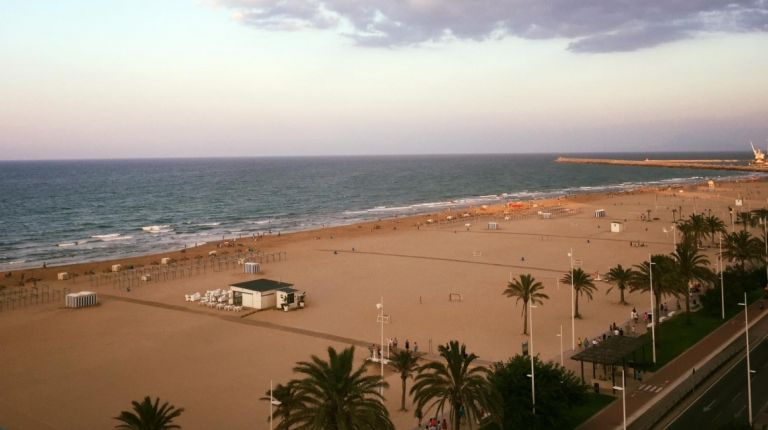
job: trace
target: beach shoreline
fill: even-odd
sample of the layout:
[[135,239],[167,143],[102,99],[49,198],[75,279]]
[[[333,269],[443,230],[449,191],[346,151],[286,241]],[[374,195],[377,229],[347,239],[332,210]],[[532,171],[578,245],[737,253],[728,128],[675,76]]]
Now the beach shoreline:
[[[428,226],[428,220],[433,220],[436,225],[448,222],[460,225],[464,213],[469,213],[468,222],[473,222],[477,219],[498,218],[519,213],[528,213],[534,209],[540,209],[568,204],[581,204],[617,195],[630,195],[640,193],[653,193],[674,190],[692,190],[707,185],[707,179],[685,184],[646,186],[614,192],[596,191],[567,194],[554,198],[544,198],[475,206],[454,207],[435,212],[409,215],[398,215],[352,223],[287,232],[278,232],[269,234],[223,238],[195,246],[102,260],[95,260],[62,264],[31,267],[0,271],[0,285],[7,285],[9,281],[19,278],[14,286],[20,286],[21,275],[24,274],[24,284],[38,282],[55,282],[59,273],[67,272],[72,278],[94,274],[111,272],[111,267],[117,263],[124,267],[141,267],[160,264],[161,258],[168,258],[176,262],[209,256],[212,251],[226,255],[232,252],[245,252],[249,249],[261,252],[273,252],[280,251],[279,247],[298,241],[329,238],[354,237],[367,232],[403,228],[417,229],[421,226]],[[768,177],[750,176],[720,179],[719,183],[768,182]],[[516,204],[513,208],[508,207],[510,203]],[[447,216],[454,219],[446,220]]]

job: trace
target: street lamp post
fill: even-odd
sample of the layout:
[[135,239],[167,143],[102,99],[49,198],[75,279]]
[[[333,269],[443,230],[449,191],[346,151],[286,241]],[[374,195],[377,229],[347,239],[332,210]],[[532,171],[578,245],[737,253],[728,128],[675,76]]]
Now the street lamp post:
[[652,342],[652,351],[653,363],[656,364],[656,351],[655,332],[655,328],[657,315],[655,315],[655,306],[653,286],[653,281],[652,271],[654,263],[652,261],[652,257],[649,253],[649,282],[650,290],[651,308]]
[[622,392],[622,399],[623,421],[623,430],[626,430],[627,426],[626,413],[626,389],[625,373],[622,367],[622,378],[621,376],[622,383],[622,387],[614,386],[613,387],[614,390],[618,390]]
[[378,321],[380,322],[381,346],[379,357],[380,365],[380,372],[382,385],[380,385],[379,390],[383,396],[384,367],[384,360],[383,356],[384,348],[384,324],[385,320],[384,313],[384,301],[382,295],[381,302],[376,305],[377,309],[379,310]]
[[270,395],[269,393],[270,401],[270,415],[269,419],[270,425],[270,430],[274,429],[273,428],[273,406],[277,406],[281,405],[281,402],[277,400],[273,397],[273,382],[274,381],[270,380]]
[[676,224],[673,224],[671,227],[671,228],[673,232],[673,246],[675,250],[676,248]]
[[719,235],[719,252],[718,257],[720,281],[721,295],[721,318],[725,320],[724,301],[724,285],[722,251],[722,232]]
[[751,382],[751,374],[754,372],[751,370],[750,359],[749,335],[748,331],[749,329],[748,314],[748,308],[747,293],[744,291],[744,302],[738,304],[744,306],[745,322],[746,355],[747,373],[747,392],[748,412],[749,426],[752,427],[753,421],[752,403]]
[[560,364],[562,368],[564,365],[563,343],[563,328],[561,323],[560,326],[560,331],[558,335],[560,342]]
[[572,350],[576,351],[575,350],[575,311],[574,288],[574,280],[573,278],[574,274],[573,253],[573,249],[571,248],[568,254],[570,261],[571,286],[571,296],[572,330]]
[[530,302],[529,303],[529,329],[530,327],[529,354],[531,367],[531,371],[530,375],[528,375],[531,379],[532,405],[532,411],[535,416],[536,411],[535,400],[536,400],[535,393],[535,379],[534,360],[533,337],[533,333],[532,310],[537,307]]
[[766,231],[766,220],[764,216],[763,218],[763,241],[765,244],[765,276],[767,280],[768,278],[768,234]]

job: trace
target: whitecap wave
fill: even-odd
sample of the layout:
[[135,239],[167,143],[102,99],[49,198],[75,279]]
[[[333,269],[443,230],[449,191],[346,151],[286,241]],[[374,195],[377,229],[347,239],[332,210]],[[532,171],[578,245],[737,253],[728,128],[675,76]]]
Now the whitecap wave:
[[133,238],[133,236],[118,236],[120,235],[112,237],[104,238],[101,239],[101,240],[106,242],[113,241],[128,240]]
[[145,226],[141,228],[143,231],[152,233],[156,233],[167,232],[171,230],[169,225],[151,225],[149,226]]
[[107,239],[118,237],[120,236],[120,233],[110,233],[112,234],[95,235],[91,236],[91,238],[104,240]]
[[56,245],[59,247],[68,247],[75,246],[79,243],[75,242],[66,242],[64,243],[60,243]]

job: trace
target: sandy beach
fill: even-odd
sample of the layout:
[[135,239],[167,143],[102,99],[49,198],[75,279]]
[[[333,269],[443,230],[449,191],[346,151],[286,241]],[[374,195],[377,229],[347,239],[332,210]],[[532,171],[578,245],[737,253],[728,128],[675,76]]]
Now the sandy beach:
[[[116,260],[18,271],[0,276],[0,283],[11,289],[24,277],[57,289],[92,290],[100,294],[100,306],[77,310],[65,309],[62,302],[17,307],[0,312],[0,357],[4,370],[0,383],[0,427],[34,429],[103,428],[115,426],[111,418],[145,395],[157,396],[187,410],[177,422],[187,429],[232,428],[267,428],[268,403],[258,400],[273,383],[289,381],[294,363],[314,355],[325,356],[325,348],[357,345],[356,361],[362,363],[367,354],[366,345],[380,342],[375,306],[382,298],[391,322],[385,326],[385,337],[397,337],[401,345],[407,339],[425,353],[452,339],[458,339],[485,362],[502,360],[521,352],[522,334],[521,306],[501,294],[510,276],[529,273],[544,284],[550,299],[533,311],[534,352],[545,359],[559,360],[561,325],[567,357],[571,348],[571,286],[558,283],[570,266],[569,251],[585,272],[605,274],[611,266],[639,264],[651,254],[673,251],[672,209],[686,217],[693,212],[713,213],[731,225],[728,207],[742,197],[744,211],[766,206],[768,183],[758,180],[686,187],[611,194],[580,195],[557,200],[529,202],[519,208],[491,207],[392,219],[263,238],[241,238],[224,248],[219,241],[184,250],[121,260],[123,266],[156,264],[163,256],[180,260],[253,248],[264,253],[284,252],[287,258],[263,263],[262,275],[245,274],[240,266],[193,276],[137,285],[129,291],[106,283],[94,286],[88,274],[105,272]],[[260,277],[288,282],[307,293],[307,308],[290,312],[267,310],[247,315],[211,309],[184,301],[184,294],[201,292]],[[628,306],[618,304],[618,292],[604,293],[611,286],[599,280],[593,301],[579,300],[583,318],[575,322],[575,337],[597,337],[613,323],[624,324],[633,305],[642,313],[650,307],[648,295],[627,294]],[[387,405],[398,429],[411,429],[417,424],[411,412],[399,412],[400,378],[387,371]],[[73,280],[56,281],[58,272],[78,274]],[[625,231],[611,233],[610,221],[621,221]],[[605,218],[594,218],[595,209],[605,209]],[[704,250],[715,265],[714,247]],[[552,219],[542,219],[538,211],[553,213]],[[488,228],[489,221],[499,224],[495,231]]]

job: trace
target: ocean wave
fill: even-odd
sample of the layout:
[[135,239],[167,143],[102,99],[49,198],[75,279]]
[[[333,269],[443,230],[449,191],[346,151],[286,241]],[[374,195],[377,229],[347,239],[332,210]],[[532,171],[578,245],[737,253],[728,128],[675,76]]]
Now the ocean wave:
[[118,236],[114,237],[102,238],[101,240],[105,242],[116,241],[124,240],[128,240],[133,238],[133,236]]
[[153,233],[165,233],[173,231],[173,229],[169,227],[171,226],[169,225],[149,225],[151,226],[147,226],[141,227],[142,230],[146,232]]
[[108,239],[117,237],[121,235],[120,233],[110,233],[112,234],[94,235],[90,236],[91,238],[105,240],[103,239]]
[[68,247],[75,246],[79,243],[75,242],[66,242],[64,243],[60,243],[56,245],[59,247]]
[[267,219],[269,220],[256,220],[246,221],[247,224],[258,225],[263,225],[270,224],[274,221],[271,219]]

